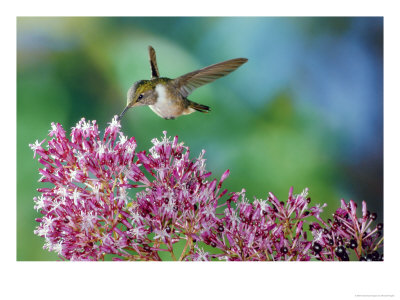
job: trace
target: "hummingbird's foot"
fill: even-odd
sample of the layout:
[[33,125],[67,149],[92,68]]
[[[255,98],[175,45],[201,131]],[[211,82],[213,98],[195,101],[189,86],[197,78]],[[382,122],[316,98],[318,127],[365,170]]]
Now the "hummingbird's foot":
[[174,117],[166,117],[165,120],[174,120],[176,118]]

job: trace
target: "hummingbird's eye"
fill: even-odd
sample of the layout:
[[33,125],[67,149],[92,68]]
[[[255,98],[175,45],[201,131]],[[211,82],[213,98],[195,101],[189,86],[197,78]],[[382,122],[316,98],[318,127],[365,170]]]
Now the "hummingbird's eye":
[[140,94],[138,98],[138,100],[141,100],[143,98],[143,94]]

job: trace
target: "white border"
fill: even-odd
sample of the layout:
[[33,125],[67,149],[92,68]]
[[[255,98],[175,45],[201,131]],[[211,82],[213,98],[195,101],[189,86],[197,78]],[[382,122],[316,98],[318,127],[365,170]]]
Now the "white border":
[[[399,68],[398,17],[395,1],[383,3],[376,1],[284,1],[265,2],[260,0],[241,1],[237,4],[233,1],[163,1],[159,0],[143,1],[119,1],[105,2],[80,0],[64,2],[46,1],[15,1],[2,8],[1,29],[1,66],[2,98],[1,122],[2,133],[1,154],[3,165],[1,176],[3,195],[2,219],[1,268],[2,276],[0,292],[4,299],[67,299],[72,298],[113,299],[146,297],[144,299],[215,298],[253,299],[284,298],[292,297],[308,299],[354,299],[356,294],[375,294],[396,295],[392,299],[400,297],[400,291],[394,280],[398,271],[398,226],[396,222],[399,212],[397,191],[400,148],[398,141]],[[16,262],[16,226],[15,181],[16,129],[9,124],[15,124],[16,32],[16,16],[71,16],[105,15],[110,16],[139,15],[231,16],[384,16],[385,44],[385,77],[384,120],[385,136],[384,141],[385,179],[385,263],[189,263],[40,263]]]

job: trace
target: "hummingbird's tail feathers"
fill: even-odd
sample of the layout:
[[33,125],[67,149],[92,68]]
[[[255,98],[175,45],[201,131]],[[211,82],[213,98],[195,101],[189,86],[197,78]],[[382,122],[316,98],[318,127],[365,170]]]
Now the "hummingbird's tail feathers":
[[160,77],[159,76],[159,71],[158,69],[156,57],[156,53],[153,47],[151,46],[148,47],[149,51],[150,65],[151,67],[152,79]]
[[199,70],[194,71],[174,79],[174,84],[178,88],[180,92],[183,97],[187,97],[195,89],[201,86],[212,82],[217,79],[227,75],[235,70],[248,61],[248,59],[244,58],[236,58],[238,59],[233,59],[212,65]]
[[210,108],[209,106],[208,106],[196,103],[197,102],[190,101],[189,103],[189,107],[195,110],[200,112],[207,113],[212,110]]

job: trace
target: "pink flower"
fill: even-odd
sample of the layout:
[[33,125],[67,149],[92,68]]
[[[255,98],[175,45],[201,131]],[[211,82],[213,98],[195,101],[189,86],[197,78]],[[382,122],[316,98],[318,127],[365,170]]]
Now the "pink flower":
[[[368,213],[364,201],[362,217],[357,217],[356,204],[352,201],[347,205],[342,199],[342,206],[334,214],[334,222],[321,219],[322,208],[327,204],[309,207],[308,188],[296,196],[291,186],[287,201],[279,201],[272,192],[267,199],[247,200],[244,189],[239,193],[230,193],[221,186],[229,175],[229,170],[225,171],[219,180],[209,179],[211,172],[207,173],[203,150],[198,157],[191,158],[189,148],[178,141],[178,137],[170,138],[165,131],[160,139],[154,138],[149,152],[136,152],[136,142],[134,138],[128,138],[120,131],[121,127],[116,115],[101,135],[96,122],[82,119],[72,129],[69,138],[61,125],[53,122],[49,133],[50,139],[45,146],[45,140],[30,145],[40,164],[40,182],[46,182],[48,186],[37,189],[40,195],[34,198],[34,208],[42,214],[35,233],[45,239],[44,248],[57,253],[60,257],[70,260],[103,260],[108,255],[112,255],[114,260],[161,260],[160,253],[168,252],[172,260],[308,260],[312,259],[329,260],[348,260],[347,251],[343,246],[353,249],[359,259],[372,260],[383,259],[377,250],[384,245],[381,236],[382,224],[372,227],[376,215]],[[185,245],[180,255],[176,256],[175,245],[182,240]],[[306,235],[308,226],[313,236]]]

